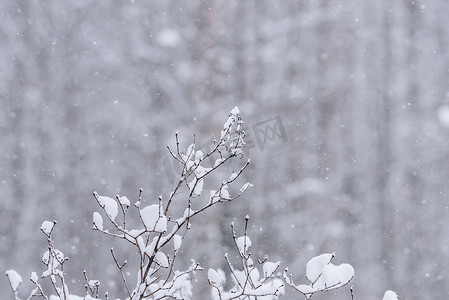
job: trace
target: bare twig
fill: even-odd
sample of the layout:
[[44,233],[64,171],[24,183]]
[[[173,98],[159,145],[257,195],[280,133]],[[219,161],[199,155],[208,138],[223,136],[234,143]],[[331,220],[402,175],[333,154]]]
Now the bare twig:
[[122,279],[124,285],[128,295],[131,300],[132,296],[125,276],[123,272],[123,268],[127,263],[126,259],[123,264],[120,265],[114,253],[114,252],[113,248],[110,249],[111,253],[111,254],[116,265],[120,272]]

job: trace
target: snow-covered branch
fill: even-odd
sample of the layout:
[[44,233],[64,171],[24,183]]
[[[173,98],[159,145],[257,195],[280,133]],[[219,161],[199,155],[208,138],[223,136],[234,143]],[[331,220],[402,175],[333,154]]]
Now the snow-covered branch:
[[[111,261],[120,273],[127,300],[158,299],[192,299],[192,277],[195,272],[203,270],[199,264],[192,260],[190,267],[183,271],[177,270],[175,263],[183,242],[191,228],[191,220],[215,205],[232,201],[241,196],[252,185],[248,182],[243,184],[236,193],[230,189],[247,169],[250,161],[242,162],[240,168],[228,175],[220,182],[214,182],[209,175],[233,159],[242,158],[245,134],[241,128],[243,121],[236,106],[230,113],[221,131],[220,139],[213,141],[212,151],[205,153],[196,149],[195,140],[183,152],[178,132],[175,136],[176,150],[168,149],[169,153],[182,167],[176,184],[166,196],[160,195],[153,203],[145,204],[142,198],[143,192],[140,188],[136,202],[132,205],[128,197],[117,195],[113,197],[103,196],[94,191],[93,196],[100,209],[93,213],[93,229],[110,237],[125,240],[133,250],[126,253],[137,253],[138,259],[136,265],[129,265],[126,259],[119,259],[116,252],[111,248]],[[301,293],[308,299],[314,294],[342,287],[348,284],[354,276],[354,270],[350,264],[335,265],[330,262],[334,257],[333,253],[323,254],[313,258],[307,263],[306,274],[309,284],[295,285],[286,267],[283,275],[279,272],[280,262],[270,262],[266,259],[254,261],[251,255],[252,242],[247,232],[249,217],[246,217],[243,235],[237,236],[233,223],[231,226],[232,236],[240,266],[234,267],[227,252],[224,256],[232,283],[229,289],[226,285],[226,276],[224,270],[208,268],[208,281],[212,289],[212,298],[216,300],[245,299],[274,300],[285,294],[285,288],[289,286]],[[44,291],[36,272],[31,272],[30,281],[36,286],[26,299],[38,297],[48,300],[59,299],[63,300],[100,299],[100,281],[89,279],[84,270],[86,296],[80,297],[70,294],[64,272],[64,266],[68,259],[63,253],[54,246],[53,233],[57,222],[43,221],[41,229],[48,241],[48,246],[42,258],[45,268],[39,279],[49,279],[52,291]],[[23,278],[14,270],[7,270],[6,274],[15,300],[21,300],[18,292]],[[398,300],[395,293],[387,290],[383,300]],[[129,217],[139,220],[137,228],[129,228]],[[203,193],[204,183],[207,179],[211,181],[207,184],[216,188]],[[182,214],[176,214],[177,209],[172,209],[175,202],[179,205],[184,205]],[[136,275],[134,282],[124,275],[128,273]],[[205,201],[192,201],[202,196]],[[352,288],[350,297],[354,299]],[[106,292],[104,298],[109,299]]]
[[288,275],[288,269],[286,268],[284,272],[284,279],[287,284],[305,296],[305,299],[310,299],[314,293],[327,291],[338,288],[348,284],[354,276],[354,270],[352,266],[348,264],[333,265],[330,261],[335,257],[335,253],[325,253],[310,259],[306,266],[306,279],[310,282],[307,284],[295,285],[292,278],[292,275]]
[[[241,262],[241,271],[235,268],[228,257],[228,253],[225,254],[225,259],[230,272],[233,285],[227,292],[224,287],[226,282],[225,272],[220,269],[216,270],[211,268],[208,271],[208,281],[212,288],[212,298],[216,300],[245,299],[253,300],[258,299],[273,300],[278,299],[279,296],[285,293],[284,284],[280,277],[276,273],[280,266],[280,262],[269,262],[265,259],[261,261],[254,262],[249,251],[252,243],[247,233],[247,229],[249,218],[248,215],[245,219],[245,228],[243,236],[237,237],[234,229],[234,225],[231,225],[233,236],[234,244]],[[262,264],[262,275],[257,267]]]

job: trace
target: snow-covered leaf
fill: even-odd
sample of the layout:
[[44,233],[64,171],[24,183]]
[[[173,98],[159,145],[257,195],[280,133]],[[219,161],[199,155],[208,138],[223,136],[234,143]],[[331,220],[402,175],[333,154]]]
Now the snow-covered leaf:
[[[149,245],[145,247],[143,251],[149,256],[152,256],[154,252],[155,248],[155,246],[159,238],[157,237],[159,236],[155,236],[152,241]],[[161,243],[163,243],[162,240]]]
[[236,106],[231,110],[230,114],[234,115],[238,115],[240,112],[238,107]]
[[[278,296],[284,294],[285,292],[283,285],[284,287],[284,285],[282,281],[278,279],[274,279],[259,285],[254,289],[247,289],[245,292],[246,295],[253,296],[258,296],[257,299],[273,300],[278,299]],[[251,299],[253,299],[252,296]]]
[[195,211],[190,208],[186,208],[183,215],[183,219],[186,219],[190,217],[190,215],[191,217],[194,212],[195,214]]
[[202,160],[204,156],[202,151],[198,150],[197,152],[196,150],[195,157],[195,163],[198,164],[200,160]]
[[88,283],[89,287],[92,289],[100,285],[100,282],[97,280],[89,280]]
[[398,300],[398,295],[394,292],[390,290],[387,290],[384,295],[383,300]]
[[226,184],[224,185],[223,186],[220,191],[220,197],[224,199],[230,199],[231,197],[228,191],[228,185]]
[[99,213],[98,212],[94,212],[93,215],[93,219],[94,229],[95,227],[98,228],[99,230],[103,230],[103,219]]
[[121,205],[125,207],[129,207],[130,206],[130,202],[128,198],[125,196],[119,196],[118,199]]
[[165,254],[164,253],[159,251],[155,254],[154,261],[160,266],[164,268],[168,268],[169,267],[169,263],[167,258]]
[[306,278],[312,283],[309,285],[294,285],[291,277],[287,276],[287,268],[284,273],[284,279],[287,284],[295,287],[299,291],[305,295],[307,300],[315,293],[321,291],[325,291],[341,287],[349,282],[354,277],[354,270],[352,266],[348,264],[335,265],[330,262],[335,255],[332,253],[327,253],[313,258],[307,263],[306,270]]
[[341,264],[337,266],[330,263],[323,267],[322,274],[322,281],[325,288],[335,287],[339,287],[346,284],[353,278],[354,274],[354,270],[352,266],[348,264]]
[[330,262],[334,256],[334,253],[326,253],[315,257],[309,260],[306,266],[306,276],[308,280],[312,283],[316,282],[319,277],[322,273],[323,271],[323,267],[330,263]]
[[55,225],[55,222],[46,221],[45,220],[42,224],[40,229],[48,236],[49,236]]
[[[182,155],[183,160],[186,162],[188,162],[192,160],[195,154],[195,145],[194,143],[190,145],[187,150],[186,155]],[[189,167],[188,165],[188,170],[192,165],[193,167],[193,160],[192,163]]]
[[[256,286],[260,285],[259,281],[260,277],[260,274],[257,268],[255,268],[250,271],[250,276],[251,280],[255,285]],[[249,265],[253,265],[251,264],[253,263],[249,264]]]
[[38,281],[38,277],[36,272],[32,272],[30,278],[30,279],[33,283]]
[[48,265],[51,259],[54,259],[53,269],[59,266],[60,262],[63,262],[64,260],[64,256],[63,252],[57,249],[53,249],[51,253],[48,250],[44,252],[42,259],[42,262],[46,265]]
[[174,251],[177,251],[181,246],[182,240],[182,236],[178,235],[174,235],[173,237],[174,247]]
[[232,109],[226,122],[225,122],[223,126],[223,130],[221,132],[221,139],[223,142],[227,142],[229,140],[230,134],[230,130],[233,125],[236,121],[237,120],[237,116],[239,113],[239,109],[236,107],[233,108],[235,109]]
[[200,166],[199,166],[195,168],[194,172],[197,177],[201,177],[207,174],[211,169],[212,168],[207,168]]
[[232,181],[236,179],[238,175],[238,173],[235,173],[235,172],[231,174],[228,180],[228,181]]
[[214,167],[216,167],[221,163],[222,163],[224,159],[223,158],[219,158],[215,160]]
[[98,202],[103,209],[111,220],[114,221],[118,213],[118,206],[116,201],[110,197],[102,196],[97,195],[97,198]]
[[248,188],[254,186],[250,183],[248,182],[246,183],[242,186],[242,187],[239,192],[239,194],[243,194]]
[[167,230],[167,219],[165,215],[163,214],[162,207],[159,207],[161,206],[154,204],[156,205],[151,205],[144,208],[140,211],[140,214],[143,222],[147,230],[157,232],[166,232]]
[[263,265],[263,270],[264,278],[268,278],[272,276],[276,271],[279,267],[280,265],[280,261],[279,261],[275,263],[271,262],[265,262]]
[[15,292],[19,289],[18,288],[22,282],[22,277],[14,270],[7,270],[6,273],[6,275],[9,281],[11,287],[14,292]]
[[211,268],[208,271],[208,279],[211,285],[217,287],[223,286],[222,285],[222,279],[220,274],[215,270]]
[[249,236],[241,236],[236,239],[236,243],[239,251],[241,254],[242,255],[246,255],[249,253],[247,253],[249,248],[252,244],[250,239]]
[[140,235],[146,230],[142,229],[138,229],[140,230],[134,229],[127,231],[127,235],[131,236],[129,237],[138,238],[136,237]]
[[189,170],[193,167],[195,166],[195,165],[194,161],[190,160],[186,162],[186,169]]
[[210,202],[213,203],[220,200],[220,199],[219,195],[218,195],[216,190],[211,190],[210,193]]
[[201,195],[201,194],[203,187],[203,183],[204,183],[202,179],[198,181],[195,177],[188,185],[188,186],[191,192],[193,191],[192,196],[196,197]]

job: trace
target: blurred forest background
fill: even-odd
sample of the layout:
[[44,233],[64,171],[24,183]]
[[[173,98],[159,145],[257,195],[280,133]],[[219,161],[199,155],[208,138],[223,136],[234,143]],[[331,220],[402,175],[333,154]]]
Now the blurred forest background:
[[[0,270],[14,268],[27,279],[31,271],[42,270],[40,261],[47,242],[39,230],[42,220],[59,220],[55,234],[56,246],[71,258],[66,265],[72,293],[83,294],[82,270],[87,269],[89,277],[99,279],[112,297],[124,297],[120,277],[108,250],[113,245],[120,259],[133,255],[123,244],[92,231],[92,212],[98,209],[91,192],[109,196],[124,195],[134,202],[141,187],[147,204],[170,192],[175,169],[168,158],[165,146],[173,143],[175,130],[180,130],[181,143],[187,148],[195,132],[198,144],[204,145],[219,132],[231,108],[238,105],[246,123],[251,164],[245,178],[255,184],[241,199],[208,212],[205,219],[197,220],[183,245],[186,265],[192,257],[205,267],[225,267],[222,253],[233,250],[229,222],[243,223],[243,216],[250,214],[254,255],[284,262],[302,283],[306,260],[323,252],[336,251],[336,263],[349,262],[356,268],[354,287],[357,299],[380,299],[386,289],[396,290],[402,299],[441,299],[449,297],[449,2],[445,0],[423,1],[396,0],[362,1],[138,1],[51,1],[0,1],[0,191],[1,217]],[[2,299],[11,294],[5,277],[0,283]],[[208,288],[198,285],[196,299],[207,299]],[[339,299],[350,299],[347,289]]]

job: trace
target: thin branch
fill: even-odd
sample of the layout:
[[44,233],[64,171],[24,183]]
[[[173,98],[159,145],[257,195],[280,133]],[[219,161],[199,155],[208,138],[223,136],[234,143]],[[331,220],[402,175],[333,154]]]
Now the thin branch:
[[113,248],[110,249],[111,253],[111,254],[116,265],[120,272],[122,279],[123,282],[126,289],[128,295],[131,300],[132,297],[131,292],[130,292],[128,284],[125,276],[123,272],[123,268],[127,263],[126,259],[122,265],[120,265],[114,253]]

